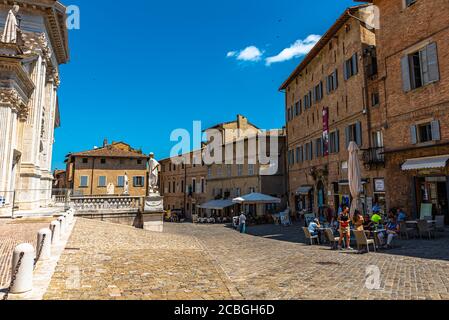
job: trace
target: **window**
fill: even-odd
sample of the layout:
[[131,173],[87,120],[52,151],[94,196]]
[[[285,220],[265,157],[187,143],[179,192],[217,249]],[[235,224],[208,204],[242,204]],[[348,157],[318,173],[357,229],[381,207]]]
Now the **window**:
[[321,81],[314,89],[313,94],[313,101],[316,102],[321,101],[323,97],[323,85]]
[[378,131],[373,133],[373,144],[375,148],[380,148],[384,147],[383,133],[382,131]]
[[88,183],[89,177],[87,176],[81,176],[80,179],[80,187],[82,188],[84,188],[88,187]]
[[253,164],[249,164],[248,167],[248,174],[249,176],[253,176],[255,173],[255,165]]
[[326,84],[327,94],[329,94],[334,91],[337,90],[338,86],[338,70],[335,70],[333,73],[326,78]]
[[352,59],[347,60],[344,65],[344,72],[345,80],[347,80],[353,76],[357,75],[358,73],[358,56],[356,52],[351,58]]
[[242,176],[243,174],[243,165],[238,165],[238,176]]
[[212,178],[212,168],[210,167],[208,167],[208,178]]
[[305,111],[306,109],[310,108],[310,104],[309,95],[305,95],[304,98],[304,107]]
[[232,176],[232,165],[227,165],[227,176],[230,177]]
[[196,180],[194,177],[192,180],[192,193],[196,193],[197,191],[196,184]]
[[184,192],[185,192],[185,183],[183,179],[181,182],[181,191]]
[[88,162],[88,158],[83,158],[82,161],[83,164],[87,164]]
[[98,187],[106,187],[106,176],[99,176],[98,183]]
[[137,160],[137,164],[140,165],[142,164],[142,160],[138,159],[140,160]]
[[301,114],[302,112],[302,103],[300,99],[296,104],[296,113],[295,115],[297,116]]
[[137,176],[133,177],[133,186],[136,187],[144,187],[144,183],[145,177],[141,176]]
[[346,127],[346,147],[349,147],[350,142],[356,142],[356,143],[360,148],[362,145],[362,127],[361,122],[356,122],[358,123]]
[[409,55],[404,56],[401,60],[401,65],[403,81],[403,90],[407,92],[440,80],[437,49],[436,43],[431,43],[422,49]]
[[374,107],[379,105],[380,101],[379,93],[375,92],[373,93],[372,94],[372,98],[371,96],[372,102],[372,106]]
[[123,176],[118,176],[117,181],[117,187],[124,187],[125,181],[125,177]]
[[416,3],[417,0],[405,0],[405,6],[408,7],[409,7]]
[[206,190],[205,187],[205,179],[203,178],[201,178],[201,193],[202,193],[204,194]]
[[433,122],[411,126],[411,134],[412,144],[423,143],[434,141],[439,141],[441,138],[440,125],[439,121],[431,121]]
[[106,159],[101,159],[100,162],[102,164],[106,164]]
[[306,161],[310,161],[313,160],[313,143],[311,142],[309,143],[307,143],[305,147],[305,159]]
[[339,153],[340,149],[339,142],[339,130],[333,132],[331,132],[329,138],[329,151],[331,154],[335,153]]
[[324,148],[323,139],[321,138],[319,138],[315,140],[315,147],[316,157],[322,157],[324,153]]

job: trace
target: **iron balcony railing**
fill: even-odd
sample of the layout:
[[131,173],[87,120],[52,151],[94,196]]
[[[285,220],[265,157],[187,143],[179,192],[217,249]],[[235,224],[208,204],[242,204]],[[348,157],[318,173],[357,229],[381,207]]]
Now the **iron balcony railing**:
[[384,151],[385,151],[384,147],[375,147],[364,150],[363,154],[363,158],[365,165],[374,165],[385,164],[385,158]]

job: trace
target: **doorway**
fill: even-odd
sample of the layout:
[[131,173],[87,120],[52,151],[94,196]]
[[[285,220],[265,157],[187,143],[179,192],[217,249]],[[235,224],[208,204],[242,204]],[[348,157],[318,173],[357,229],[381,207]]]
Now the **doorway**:
[[445,216],[445,224],[449,226],[449,214],[447,176],[436,176],[434,177],[421,177],[417,178],[417,189],[418,211],[422,204],[432,204],[432,212],[434,216],[441,215]]

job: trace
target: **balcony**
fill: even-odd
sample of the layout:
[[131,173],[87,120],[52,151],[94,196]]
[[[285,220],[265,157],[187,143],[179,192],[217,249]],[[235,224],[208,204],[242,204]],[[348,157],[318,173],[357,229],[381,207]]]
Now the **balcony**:
[[365,167],[369,168],[370,169],[374,167],[381,166],[385,166],[385,164],[384,147],[374,147],[364,150],[363,151],[363,159]]

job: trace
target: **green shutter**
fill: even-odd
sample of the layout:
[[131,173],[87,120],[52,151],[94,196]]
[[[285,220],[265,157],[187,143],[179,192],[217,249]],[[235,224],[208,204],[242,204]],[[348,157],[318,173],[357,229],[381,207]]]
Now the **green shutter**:
[[440,124],[438,120],[431,122],[432,134],[432,140],[435,141],[440,141],[441,139]]
[[439,70],[438,59],[437,45],[435,42],[428,45],[426,50],[427,54],[427,59],[428,79],[428,83],[435,82],[440,80]]
[[408,56],[404,56],[401,60],[402,77],[403,81],[403,89],[406,93],[407,92],[411,91],[411,82],[410,73],[409,58]]
[[417,127],[414,125],[413,124],[410,128],[411,140],[411,142],[413,145],[417,144]]

